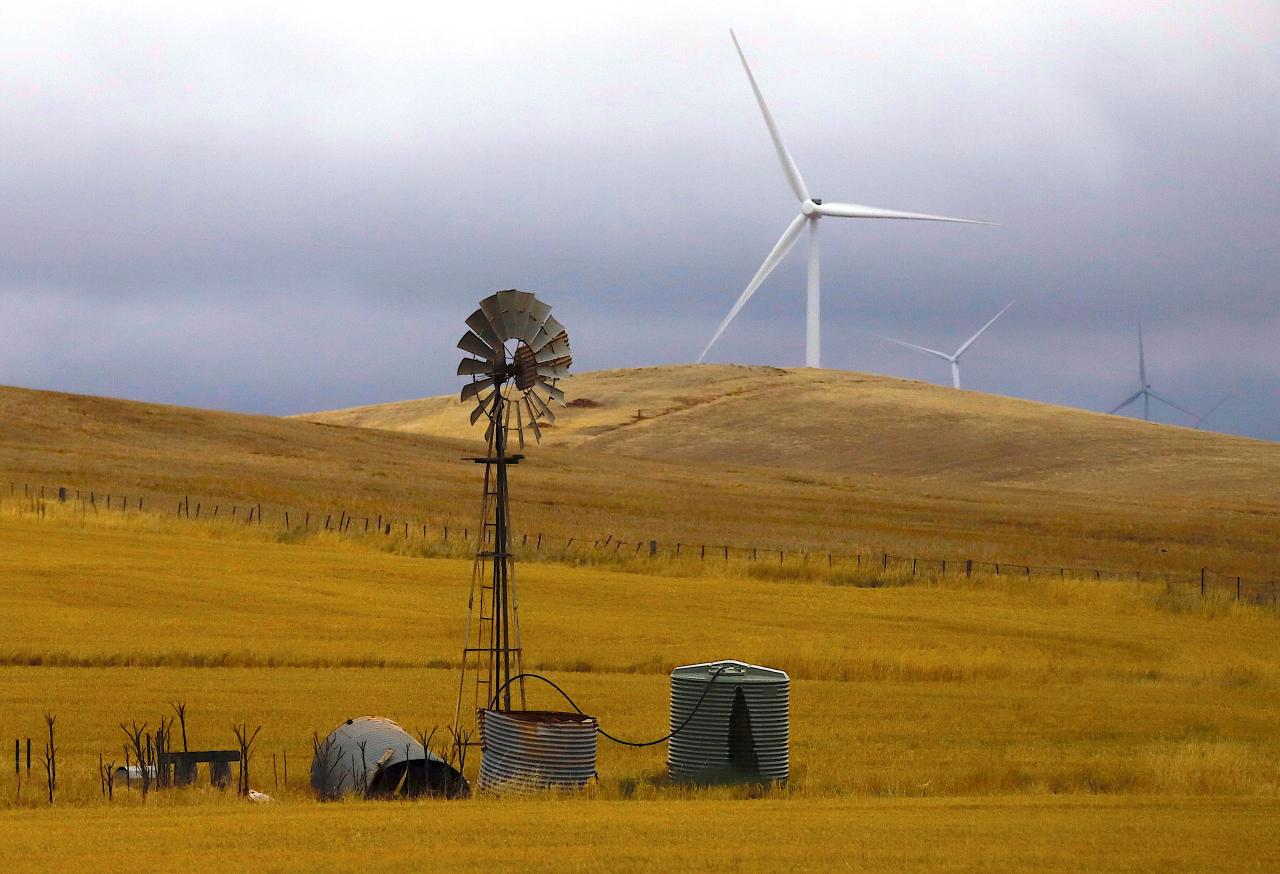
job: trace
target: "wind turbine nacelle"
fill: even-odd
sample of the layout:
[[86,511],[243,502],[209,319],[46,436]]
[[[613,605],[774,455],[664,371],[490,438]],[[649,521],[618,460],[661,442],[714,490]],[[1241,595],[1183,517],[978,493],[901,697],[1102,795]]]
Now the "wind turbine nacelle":
[[811,198],[804,201],[801,206],[802,213],[807,216],[814,216],[817,212],[816,207],[822,205],[822,200],[819,198]]

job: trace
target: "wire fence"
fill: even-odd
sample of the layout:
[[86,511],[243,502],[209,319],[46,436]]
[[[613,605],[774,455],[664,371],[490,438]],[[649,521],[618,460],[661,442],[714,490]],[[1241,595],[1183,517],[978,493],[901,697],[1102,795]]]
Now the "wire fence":
[[[825,548],[791,548],[663,541],[655,538],[628,540],[613,536],[581,536],[561,532],[527,531],[512,534],[512,547],[528,558],[544,557],[548,560],[676,560],[705,563],[747,563],[761,567],[773,566],[796,573],[849,572],[866,576],[874,586],[877,579],[969,577],[979,574],[1035,580],[1060,579],[1163,584],[1169,589],[1257,604],[1276,605],[1280,589],[1276,578],[1241,574],[1202,567],[1194,571],[1106,568],[1097,566],[1032,564],[985,559],[908,556],[882,551],[853,551]],[[249,525],[269,525],[290,533],[330,532],[339,535],[373,536],[467,551],[491,539],[488,530],[481,531],[442,516],[426,522],[378,512],[353,513],[343,509],[317,512],[267,505],[254,501],[192,500],[191,495],[125,495],[59,486],[54,487],[9,481],[10,501],[20,501],[29,511],[43,516],[49,503],[79,505],[85,512],[151,512],[187,520],[216,520]]]

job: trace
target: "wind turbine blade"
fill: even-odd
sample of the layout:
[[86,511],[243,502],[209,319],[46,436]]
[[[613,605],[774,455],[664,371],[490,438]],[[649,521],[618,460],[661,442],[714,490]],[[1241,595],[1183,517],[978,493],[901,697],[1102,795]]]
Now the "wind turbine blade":
[[1198,429],[1232,396],[1226,394],[1205,413],[1199,417],[1194,427]]
[[1136,392],[1121,403],[1107,412],[1109,414],[1115,414],[1143,396],[1144,392],[1142,391]]
[[877,334],[876,336],[883,340],[894,343],[926,353],[946,361],[951,362],[953,358],[943,352],[896,339]]
[[958,359],[973,343],[984,332],[1002,315],[1014,304],[1010,302],[979,330],[974,335],[964,342],[953,356]]
[[993,222],[928,214],[892,210],[856,204],[836,202],[825,202],[815,205],[814,209],[820,215],[834,217],[919,220],[990,225],[998,224]]
[[789,225],[766,258],[753,278],[719,326],[697,360],[700,364],[716,341],[717,341],[729,324],[781,260],[786,256],[796,241],[807,219],[804,214],[800,214]]
[[1147,379],[1145,371],[1145,359],[1141,323],[1139,320],[1138,327],[1139,359],[1140,382],[1143,387],[1147,387]]
[[808,201],[810,197],[806,186],[793,159],[783,143],[775,122],[758,86],[735,34],[731,28],[731,37],[748,78],[786,176],[791,187],[801,203]]
[[1163,403],[1172,408],[1177,410],[1194,419],[1200,419],[1199,415],[1179,405],[1165,397],[1153,391],[1148,390],[1148,394],[1153,398]]

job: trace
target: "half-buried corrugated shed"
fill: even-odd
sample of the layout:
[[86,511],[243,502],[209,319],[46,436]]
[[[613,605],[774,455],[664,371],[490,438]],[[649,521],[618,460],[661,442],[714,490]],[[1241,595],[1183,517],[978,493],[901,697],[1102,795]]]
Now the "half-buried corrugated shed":
[[443,759],[428,750],[395,722],[384,718],[367,716],[348,720],[331,732],[325,740],[317,745],[311,768],[311,783],[318,796],[335,799],[350,792],[369,797],[414,797],[424,795],[456,796],[469,794],[469,786],[460,773]]

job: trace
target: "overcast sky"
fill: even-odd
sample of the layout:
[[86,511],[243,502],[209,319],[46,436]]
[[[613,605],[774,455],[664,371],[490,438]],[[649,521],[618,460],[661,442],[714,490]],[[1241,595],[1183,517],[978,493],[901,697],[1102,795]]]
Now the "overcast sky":
[[[0,383],[277,414],[453,392],[461,322],[485,293],[513,286],[539,293],[569,329],[579,370],[693,361],[797,209],[727,34],[733,26],[814,197],[996,220],[1000,227],[831,219],[823,220],[824,365],[949,383],[947,364],[883,342],[877,332],[950,351],[1011,299],[1018,302],[964,358],[965,387],[1103,410],[1137,390],[1136,322],[1142,319],[1153,388],[1198,411],[1232,394],[1210,424],[1218,430],[1280,440],[1280,6],[1272,2],[1195,4],[704,4],[458,5],[443,14],[427,4],[199,4],[39,4],[0,7]],[[713,349],[708,360],[793,366],[804,362],[804,247],[774,273]]]

